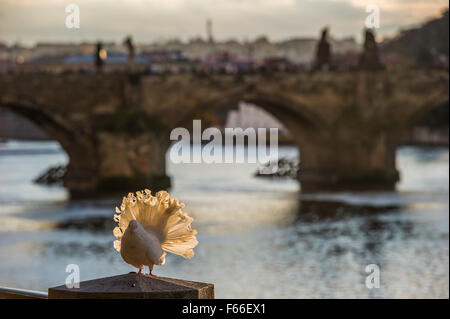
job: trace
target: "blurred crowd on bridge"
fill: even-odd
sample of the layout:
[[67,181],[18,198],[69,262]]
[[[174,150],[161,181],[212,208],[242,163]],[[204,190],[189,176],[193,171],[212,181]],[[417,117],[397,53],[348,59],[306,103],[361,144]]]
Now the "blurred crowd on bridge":
[[16,44],[10,46],[0,43],[0,72],[113,72],[130,71],[154,74],[173,74],[189,72],[200,73],[225,73],[230,74],[254,72],[290,72],[324,70],[344,70],[367,69],[374,70],[383,69],[420,67],[448,69],[449,62],[448,41],[448,10],[443,12],[441,17],[424,23],[421,27],[402,31],[396,37],[377,42],[375,33],[371,30],[364,30],[364,44],[359,44],[352,38],[337,40],[330,36],[328,28],[322,29],[320,39],[297,38],[278,42],[270,42],[265,35],[252,41],[240,41],[233,40],[218,42],[209,34],[206,40],[199,38],[184,42],[176,40],[150,44],[135,43],[130,35],[122,43],[104,42],[72,44],[56,43],[39,43],[29,48]]

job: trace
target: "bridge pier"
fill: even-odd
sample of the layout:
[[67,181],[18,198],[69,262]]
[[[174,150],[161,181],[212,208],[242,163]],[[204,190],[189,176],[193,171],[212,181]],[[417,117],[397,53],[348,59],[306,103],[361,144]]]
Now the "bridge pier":
[[153,133],[149,132],[130,137],[127,133],[97,132],[96,137],[96,148],[94,153],[80,149],[77,153],[72,147],[69,151],[70,160],[64,182],[73,197],[83,197],[106,193],[106,194],[128,192],[140,189],[149,188],[158,190],[170,187],[170,179],[166,174],[165,164],[166,142]]
[[98,136],[99,148],[98,146],[99,162],[99,177],[97,185],[97,189],[102,192],[129,191],[140,189],[149,188],[157,190],[169,188],[170,184],[170,179],[166,174],[166,169],[165,156],[168,143],[163,133],[162,137],[152,132],[143,133],[136,136],[130,136],[126,133],[118,133],[100,132]]
[[63,179],[63,184],[70,192],[73,197],[84,197],[92,195],[96,188],[97,178],[97,168],[98,164],[97,155],[93,141],[82,136],[76,137],[73,133],[63,138],[60,133],[59,137],[59,141],[69,158],[69,162],[67,167],[67,171]]
[[88,156],[85,156],[84,158],[77,160],[77,157],[70,156],[70,161],[67,167],[67,172],[63,180],[63,184],[69,191],[72,197],[88,197],[96,195],[97,185],[97,173],[94,167],[96,161],[90,162],[87,160]]
[[326,136],[312,138],[300,148],[301,158],[299,177],[302,191],[306,192],[342,190],[374,190],[381,189],[385,190],[394,189],[396,183],[399,179],[399,173],[395,165],[395,149],[396,145],[388,136],[386,132],[366,134],[360,131],[337,133]]

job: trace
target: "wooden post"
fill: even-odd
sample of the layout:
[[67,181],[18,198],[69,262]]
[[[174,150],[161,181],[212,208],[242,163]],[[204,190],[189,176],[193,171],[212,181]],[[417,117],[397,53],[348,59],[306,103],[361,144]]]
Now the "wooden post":
[[115,276],[81,282],[79,288],[68,288],[64,285],[51,288],[48,289],[48,298],[51,299],[172,299],[214,299],[214,285],[212,284],[188,281],[161,277],[149,277],[135,273],[128,274]]

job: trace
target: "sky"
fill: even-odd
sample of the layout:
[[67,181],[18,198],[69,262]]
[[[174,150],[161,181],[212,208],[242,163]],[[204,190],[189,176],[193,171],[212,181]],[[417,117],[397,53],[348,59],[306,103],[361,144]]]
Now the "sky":
[[[0,0],[0,41],[11,44],[17,42],[28,45],[38,42],[73,42],[101,40],[106,41],[122,41],[126,35],[132,35],[135,41],[143,43],[177,38],[185,40],[195,37],[206,37],[206,19],[212,19],[214,39],[221,40],[231,39],[242,40],[251,40],[264,34],[271,40],[279,40],[297,37],[318,37],[320,29],[324,26],[329,26],[331,35],[337,39],[352,36],[360,40],[367,15],[366,8],[367,4],[376,4],[380,9],[380,28],[376,31],[380,38],[393,35],[401,28],[421,23],[429,18],[438,16],[443,9],[448,7],[448,0],[66,0]],[[68,29],[65,24],[66,16],[65,7],[72,3],[78,5],[80,12],[80,29]]]

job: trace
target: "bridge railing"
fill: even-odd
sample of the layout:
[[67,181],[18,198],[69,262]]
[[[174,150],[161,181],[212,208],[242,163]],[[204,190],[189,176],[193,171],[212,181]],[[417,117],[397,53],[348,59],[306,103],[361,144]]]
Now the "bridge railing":
[[30,290],[5,287],[0,287],[0,299],[47,299],[49,295],[45,292]]

